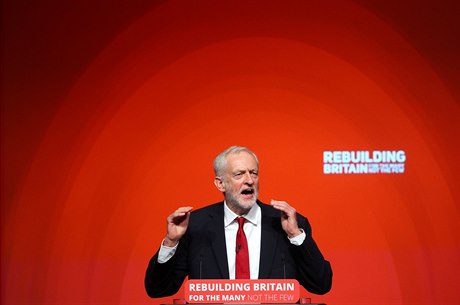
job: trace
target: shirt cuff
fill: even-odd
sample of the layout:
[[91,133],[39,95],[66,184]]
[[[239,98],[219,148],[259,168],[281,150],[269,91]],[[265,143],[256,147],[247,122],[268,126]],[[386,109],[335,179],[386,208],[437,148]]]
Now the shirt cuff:
[[163,243],[164,240],[163,240],[159,251],[157,260],[159,264],[165,263],[175,254],[178,244],[177,244],[173,247],[164,246]]
[[302,233],[298,235],[291,238],[288,237],[289,241],[294,245],[299,246],[302,244],[306,237],[306,234],[303,229],[300,229]]

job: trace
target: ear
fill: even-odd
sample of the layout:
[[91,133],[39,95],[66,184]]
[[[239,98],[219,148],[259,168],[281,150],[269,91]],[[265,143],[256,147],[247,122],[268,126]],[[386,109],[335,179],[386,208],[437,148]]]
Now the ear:
[[221,192],[225,192],[225,184],[222,179],[223,178],[217,177],[215,177],[214,182],[215,185],[217,189]]

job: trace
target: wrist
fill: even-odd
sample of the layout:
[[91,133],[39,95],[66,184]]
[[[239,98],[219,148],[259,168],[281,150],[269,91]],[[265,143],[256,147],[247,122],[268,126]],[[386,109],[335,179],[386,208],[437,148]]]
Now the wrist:
[[169,236],[166,236],[163,241],[163,246],[171,247],[175,247],[178,243],[178,240],[173,240],[169,238],[167,237]]
[[301,234],[302,234],[302,230],[300,228],[296,228],[298,229],[291,231],[293,232],[288,232],[288,238],[293,238]]
[[302,233],[293,237],[288,237],[290,243],[296,246],[300,246],[304,241],[306,237],[305,233],[303,229],[300,229],[301,232]]

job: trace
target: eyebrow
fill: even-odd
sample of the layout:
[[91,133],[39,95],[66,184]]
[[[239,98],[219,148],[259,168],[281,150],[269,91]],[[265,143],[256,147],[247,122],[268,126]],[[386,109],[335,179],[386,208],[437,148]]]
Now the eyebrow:
[[238,169],[232,172],[234,174],[243,173],[247,171],[251,173],[258,172],[258,171],[257,167],[256,169]]

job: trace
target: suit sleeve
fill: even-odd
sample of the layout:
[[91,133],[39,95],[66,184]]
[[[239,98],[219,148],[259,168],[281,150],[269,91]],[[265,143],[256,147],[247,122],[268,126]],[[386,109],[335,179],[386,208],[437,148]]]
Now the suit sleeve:
[[184,248],[185,240],[183,237],[179,243],[177,250],[173,257],[164,263],[158,263],[158,251],[151,259],[147,268],[144,282],[146,291],[149,296],[153,298],[166,297],[175,294],[180,288],[185,278],[188,274],[187,263],[187,253],[185,246]]
[[330,291],[332,284],[332,269],[330,263],[326,260],[324,258],[318,247],[313,239],[311,227],[306,218],[300,216],[298,219],[299,226],[305,231],[306,237],[303,243],[299,246],[292,245],[291,247],[294,255],[295,261],[297,265],[299,277],[298,279],[301,285],[305,287],[309,292],[317,294],[324,294]]

